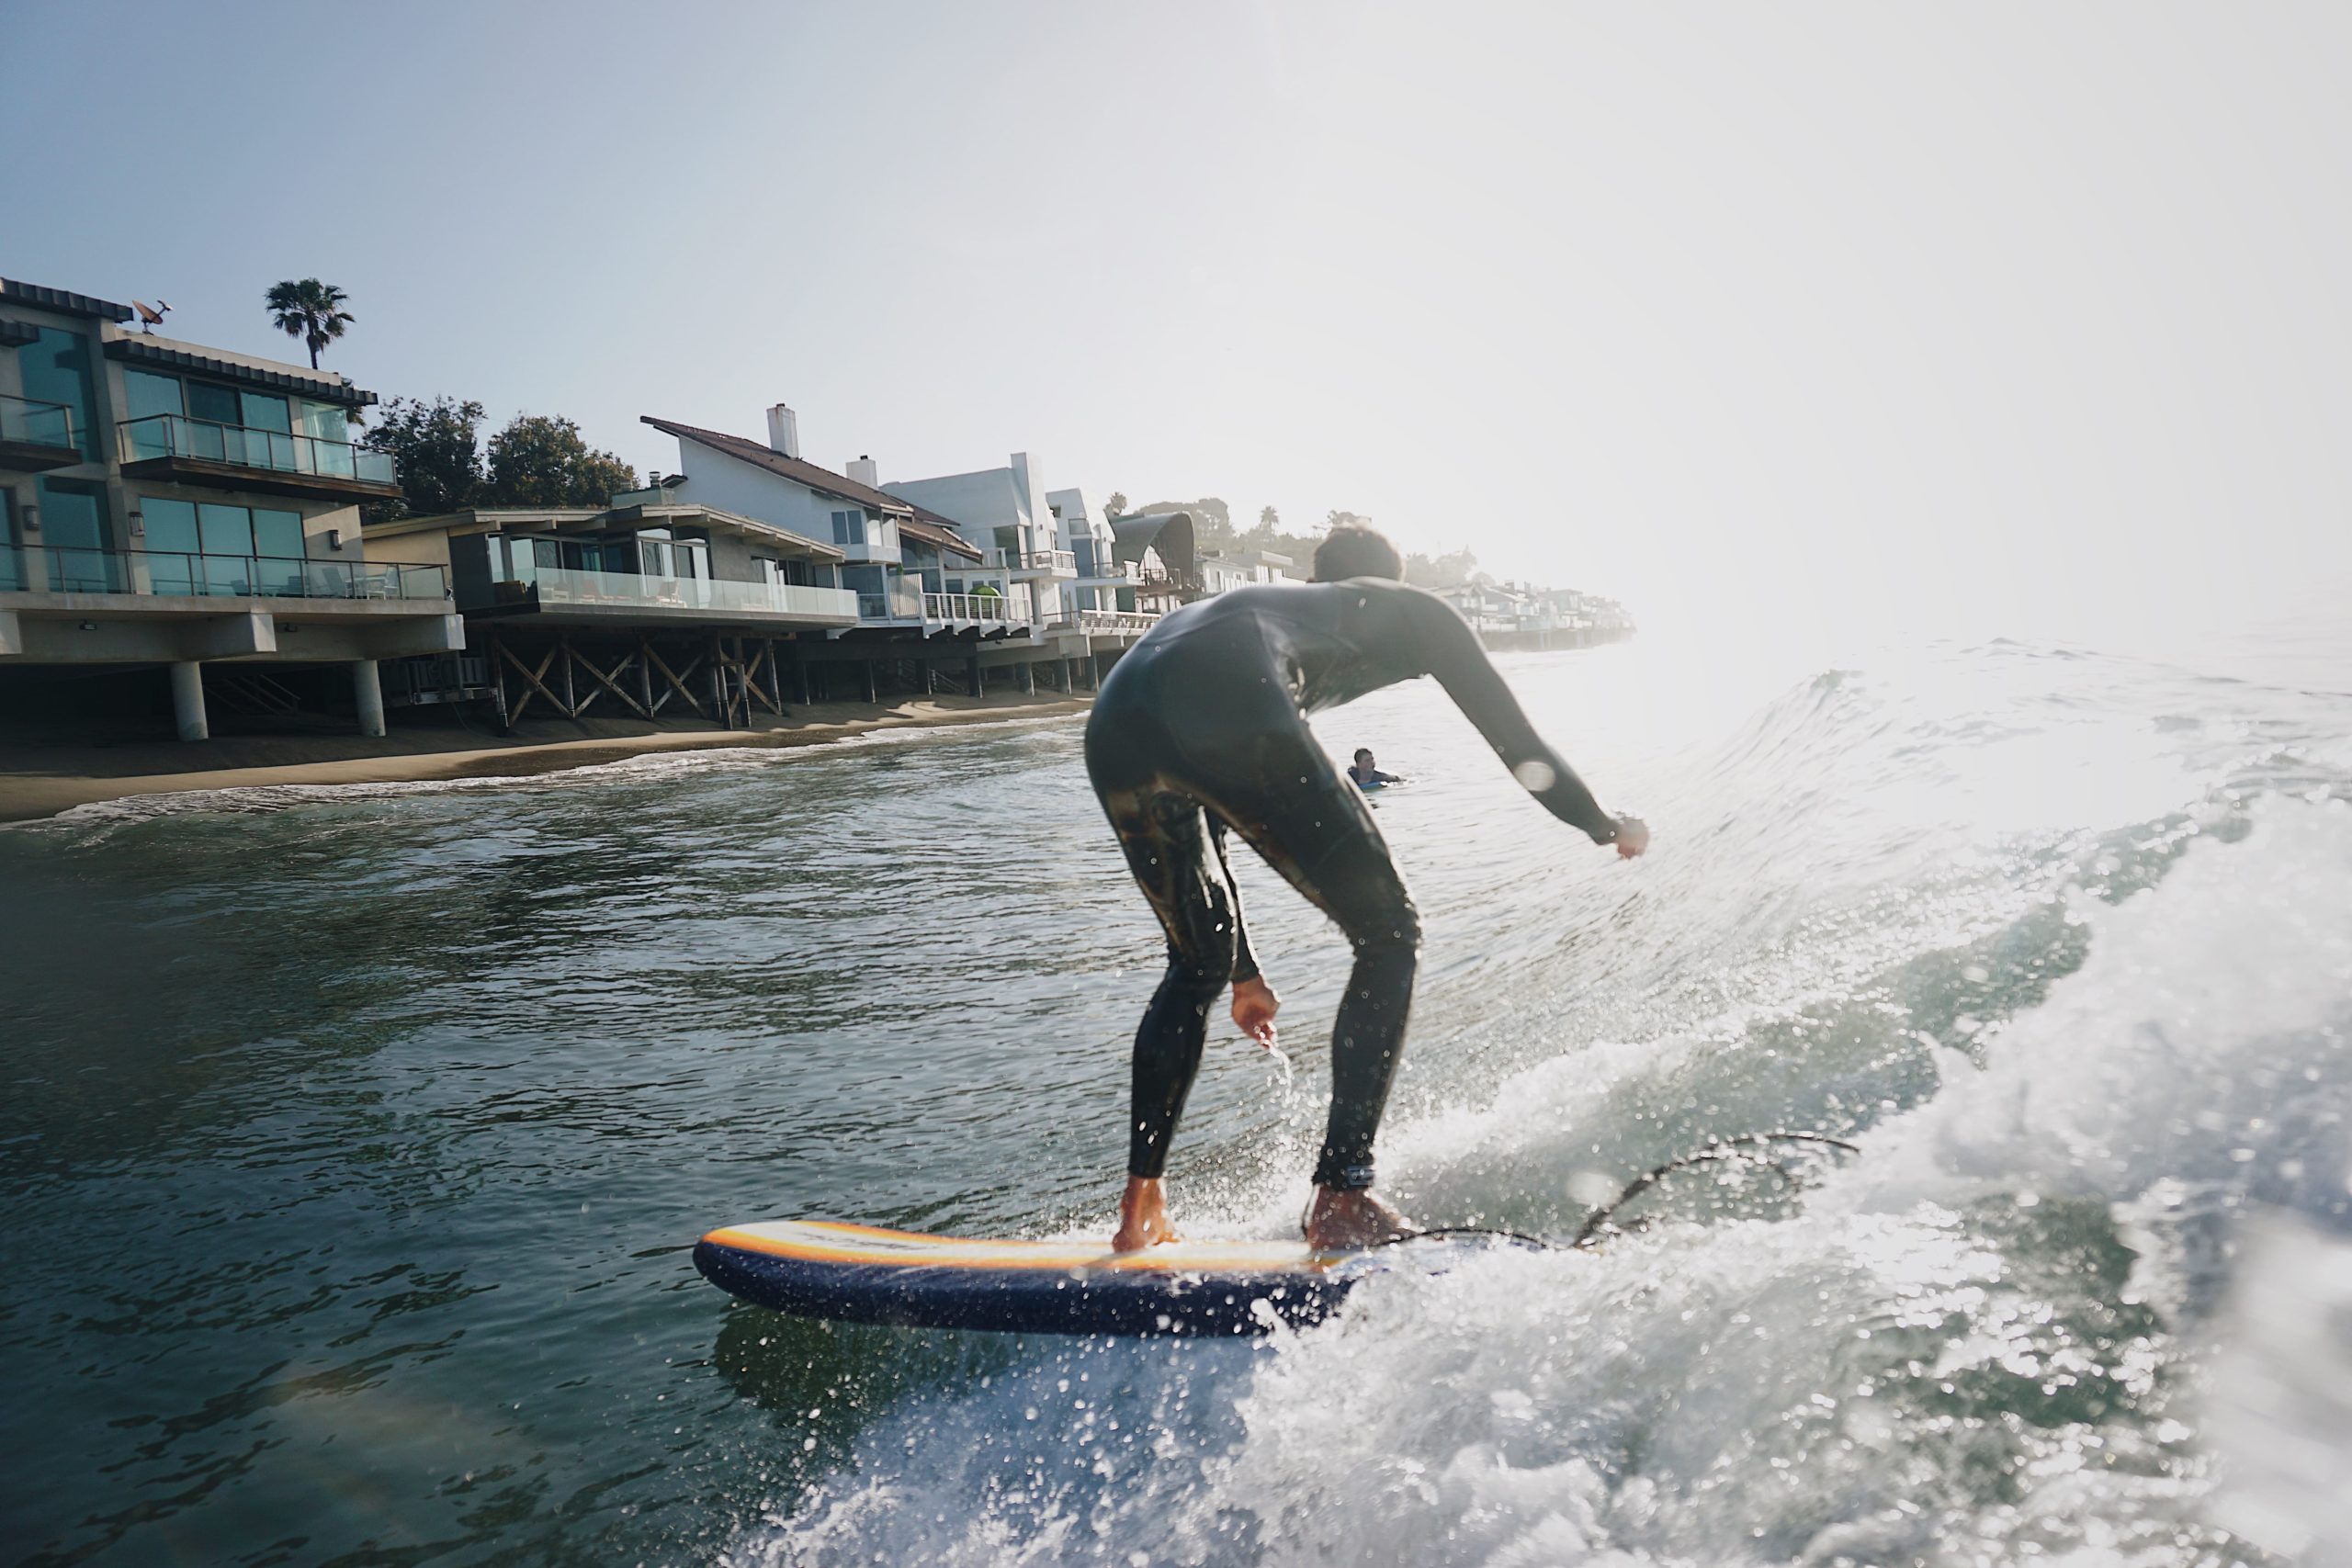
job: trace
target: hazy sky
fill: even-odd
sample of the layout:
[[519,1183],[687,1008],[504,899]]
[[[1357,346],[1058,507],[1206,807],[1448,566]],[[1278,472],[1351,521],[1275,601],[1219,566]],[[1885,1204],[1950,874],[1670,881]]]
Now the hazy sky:
[[113,298],[168,299],[176,336],[300,359],[259,308],[269,283],[315,274],[348,290],[359,322],[327,362],[369,389],[566,414],[642,468],[675,463],[641,412],[758,434],[767,402],[794,403],[809,455],[831,466],[870,451],[889,479],[991,466],[1025,448],[1051,484],[1148,501],[1221,494],[1239,517],[1365,512],[1415,549],[1469,545],[1492,570],[1621,593],[1650,622],[1758,617],[2093,634],[2120,620],[2234,614],[2347,571],[2352,344],[2352,7],[2283,6],[1757,6],[1230,5],[120,6],[0,1],[0,274]]

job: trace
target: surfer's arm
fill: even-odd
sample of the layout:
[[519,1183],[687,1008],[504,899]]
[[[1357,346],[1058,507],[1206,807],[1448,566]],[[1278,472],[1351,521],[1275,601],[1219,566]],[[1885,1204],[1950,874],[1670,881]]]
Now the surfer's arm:
[[1236,939],[1236,952],[1231,991],[1231,1015],[1238,1029],[1262,1045],[1272,1046],[1276,1039],[1275,1019],[1281,1001],[1262,976],[1249,942],[1246,924],[1242,918],[1238,886],[1231,890]]
[[1584,831],[1597,844],[1613,843],[1619,836],[1619,822],[1603,809],[1570,765],[1538,735],[1468,624],[1450,606],[1433,595],[1415,592],[1407,596],[1428,669],[1521,784],[1553,816]]

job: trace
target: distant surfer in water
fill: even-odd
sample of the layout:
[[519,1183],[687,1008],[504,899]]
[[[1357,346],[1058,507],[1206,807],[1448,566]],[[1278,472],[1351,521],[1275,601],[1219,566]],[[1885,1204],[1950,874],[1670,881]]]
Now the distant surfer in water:
[[1605,813],[1566,762],[1535,733],[1468,625],[1439,598],[1404,584],[1397,551],[1372,528],[1337,526],[1317,549],[1311,585],[1248,585],[1177,609],[1124,656],[1102,687],[1085,733],[1089,773],[1135,876],[1168,936],[1169,964],[1138,1029],[1133,1057],[1129,1175],[1113,1247],[1129,1251],[1178,1238],[1166,1209],[1163,1178],[1168,1147],[1202,1059],[1209,1010],[1229,984],[1235,1024],[1271,1047],[1279,1003],[1252,954],[1225,850],[1227,829],[1238,833],[1348,935],[1356,957],[1333,1033],[1333,1095],[1306,1228],[1309,1244],[1332,1249],[1374,1245],[1409,1228],[1401,1214],[1374,1193],[1373,1145],[1406,1031],[1420,934],[1418,913],[1361,793],[1348,786],[1307,727],[1305,715],[1422,674],[1433,675],[1525,788],[1551,813],[1630,860],[1647,847],[1645,825]]
[[1390,784],[1401,784],[1407,782],[1402,776],[1384,773],[1376,768],[1374,754],[1368,749],[1360,748],[1354,752],[1348,775],[1360,790],[1367,791],[1377,790]]

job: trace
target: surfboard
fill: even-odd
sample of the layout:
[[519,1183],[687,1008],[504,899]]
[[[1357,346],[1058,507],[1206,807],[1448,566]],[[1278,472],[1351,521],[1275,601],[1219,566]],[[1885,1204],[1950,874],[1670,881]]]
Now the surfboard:
[[1131,1336],[1252,1336],[1322,1321],[1363,1278],[1405,1265],[1424,1269],[1459,1243],[1417,1245],[1409,1260],[1396,1247],[1352,1252],[1318,1252],[1297,1241],[1184,1241],[1123,1255],[1099,1242],[967,1238],[898,1231],[830,1221],[776,1221],[726,1227],[706,1234],[695,1250],[695,1264],[708,1280],[741,1299],[797,1315],[857,1323],[1021,1332]]

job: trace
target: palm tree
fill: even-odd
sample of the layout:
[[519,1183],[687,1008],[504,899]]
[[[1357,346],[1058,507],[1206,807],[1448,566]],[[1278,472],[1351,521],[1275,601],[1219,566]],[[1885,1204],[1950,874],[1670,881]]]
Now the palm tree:
[[266,301],[275,325],[290,335],[301,339],[309,349],[311,367],[318,368],[320,350],[340,337],[355,318],[340,308],[349,301],[342,289],[311,277],[300,281],[282,281],[269,289]]

